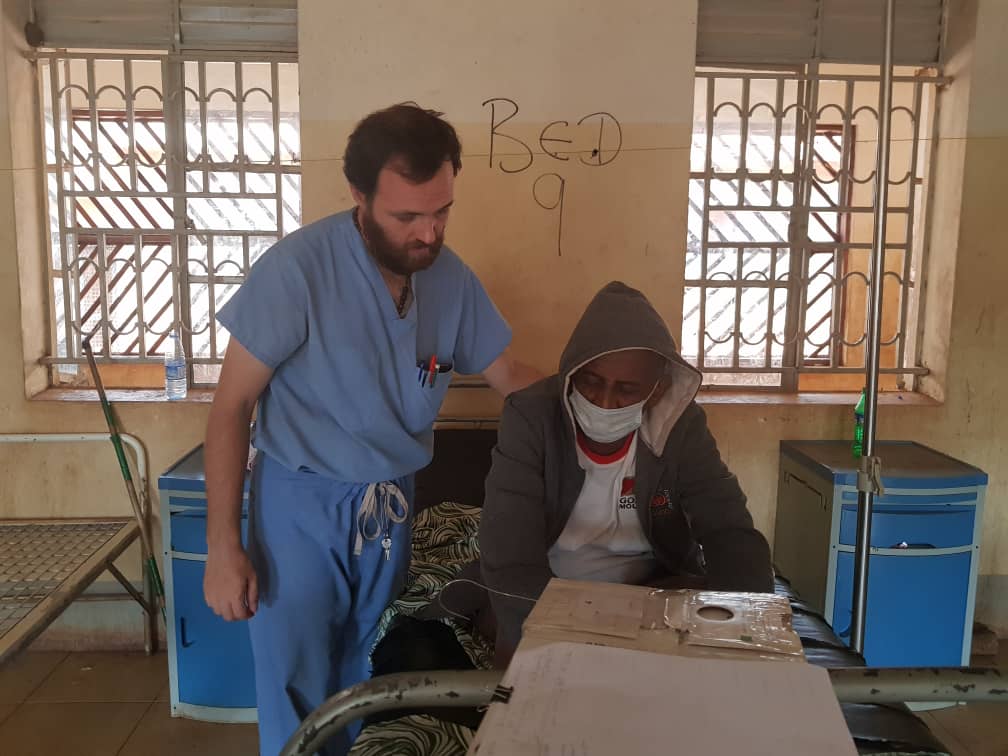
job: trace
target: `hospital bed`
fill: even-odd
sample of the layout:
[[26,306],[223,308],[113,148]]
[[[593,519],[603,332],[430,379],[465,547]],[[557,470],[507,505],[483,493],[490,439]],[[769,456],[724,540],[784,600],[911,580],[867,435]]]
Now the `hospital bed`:
[[[123,442],[133,451],[144,519],[143,524],[134,517],[113,517],[78,519],[0,519],[0,666],[13,658],[36,638],[104,572],[108,571],[146,612],[145,643],[148,653],[156,650],[156,617],[149,587],[144,597],[113,563],[132,543],[140,538],[141,527],[149,527],[149,501],[147,495],[147,459],[143,445],[133,436],[121,435]],[[109,434],[0,434],[0,443],[111,443]]]
[[[306,750],[351,721],[363,718],[371,723],[364,727],[351,756],[369,756],[387,753],[445,756],[464,755],[480,715],[478,707],[490,699],[499,674],[489,670],[492,649],[466,622],[445,619],[470,662],[434,673],[403,672],[385,664],[381,671],[394,674],[379,677],[336,696],[309,717],[305,725],[316,739],[301,743]],[[996,671],[880,671],[864,669],[865,661],[840,640],[820,615],[804,604],[785,578],[777,577],[776,592],[790,600],[794,625],[809,663],[830,668],[845,719],[860,754],[945,754],[949,751],[903,703],[911,690],[922,700],[962,700],[968,695],[987,695],[1007,688]],[[384,617],[382,631],[400,631],[397,646],[410,638],[395,618],[421,614],[462,566],[477,553],[475,529],[496,432],[490,425],[471,427],[459,422],[436,430],[434,462],[417,475],[414,532],[414,559],[406,592]],[[397,709],[402,716],[392,719],[375,716],[379,712]],[[313,752],[293,748],[289,754]]]

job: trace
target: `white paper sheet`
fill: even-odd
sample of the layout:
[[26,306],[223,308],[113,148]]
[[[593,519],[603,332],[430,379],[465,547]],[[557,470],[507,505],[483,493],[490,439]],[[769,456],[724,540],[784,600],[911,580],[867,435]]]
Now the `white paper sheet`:
[[501,685],[512,689],[508,703],[492,703],[469,752],[481,756],[627,756],[662,753],[745,755],[814,754],[821,756],[857,756],[825,670],[810,665],[692,658],[576,643],[555,643],[516,653]]

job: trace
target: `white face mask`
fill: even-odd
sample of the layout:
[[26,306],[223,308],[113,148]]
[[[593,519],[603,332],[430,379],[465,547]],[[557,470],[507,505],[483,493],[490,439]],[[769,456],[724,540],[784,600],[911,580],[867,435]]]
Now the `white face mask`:
[[605,409],[597,406],[584,397],[574,386],[569,398],[574,417],[585,435],[599,443],[611,443],[627,437],[642,425],[644,406],[654,392],[654,390],[641,402],[621,408]]

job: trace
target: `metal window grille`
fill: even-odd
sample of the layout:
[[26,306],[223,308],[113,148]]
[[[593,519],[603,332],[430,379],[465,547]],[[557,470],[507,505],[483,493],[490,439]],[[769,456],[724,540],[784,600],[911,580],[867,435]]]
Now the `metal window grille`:
[[244,280],[252,263],[274,242],[300,225],[300,141],[296,59],[288,56],[211,56],[53,54],[38,56],[48,200],[52,349],[49,358],[53,383],[78,383],[82,338],[89,336],[100,364],[160,364],[170,332],[179,330],[187,352],[191,386],[215,384],[229,335],[215,321],[217,311]]
[[[705,383],[797,391],[811,375],[864,372],[865,316],[872,229],[872,203],[878,111],[878,70],[812,64],[802,69],[755,71],[724,69],[697,71],[690,179],[682,345],[683,355],[705,373]],[[894,82],[893,122],[882,358],[892,388],[903,387],[925,372],[917,360],[917,329],[922,307],[915,284],[925,249],[923,228],[934,123],[933,113],[938,76],[901,72]]]

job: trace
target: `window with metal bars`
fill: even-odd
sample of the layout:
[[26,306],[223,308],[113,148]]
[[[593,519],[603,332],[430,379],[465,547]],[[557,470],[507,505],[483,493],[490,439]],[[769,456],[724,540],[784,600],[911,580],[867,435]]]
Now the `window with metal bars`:
[[163,352],[173,329],[180,332],[189,358],[189,383],[197,387],[215,384],[229,336],[215,321],[217,310],[242,283],[252,263],[278,239],[300,226],[300,141],[296,59],[291,56],[216,56],[53,54],[39,56],[38,65],[48,192],[51,352],[47,358],[53,385],[86,385],[90,382],[81,349],[82,340],[89,336],[107,386],[152,389],[163,385]]
[[[706,69],[697,71],[690,180],[682,342],[683,355],[704,372],[706,385],[787,390],[860,390],[863,379],[867,288],[873,228],[873,203],[878,123],[878,68],[813,64],[801,68],[768,70]],[[926,250],[923,231],[932,141],[935,86],[942,81],[926,72],[899,70],[894,87],[882,345],[883,387],[908,390],[922,373],[917,352],[922,305],[915,282]]]

